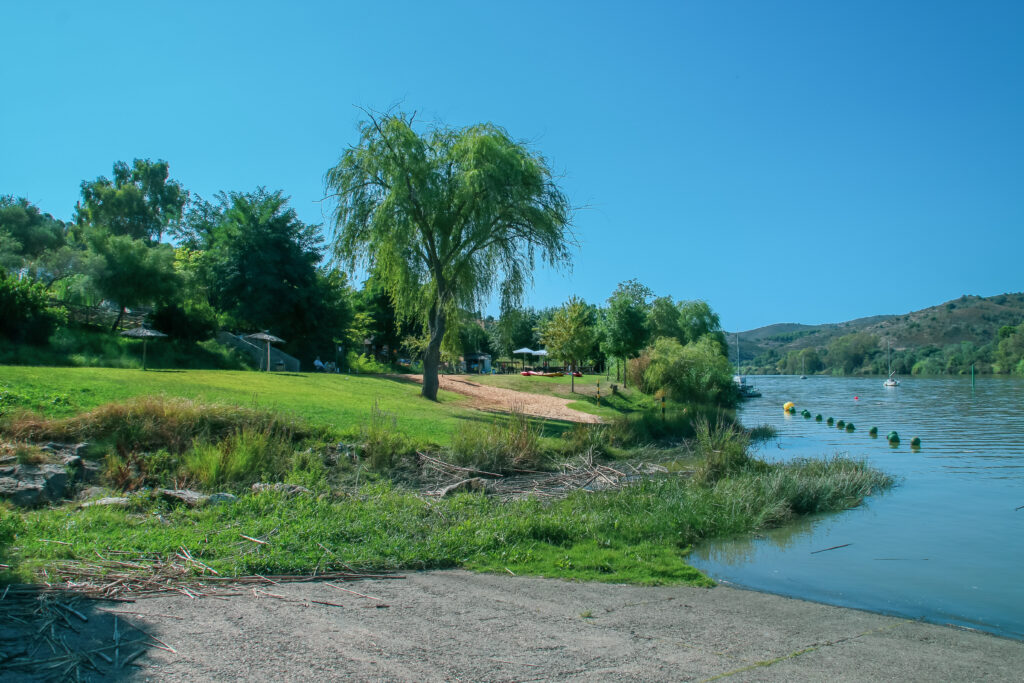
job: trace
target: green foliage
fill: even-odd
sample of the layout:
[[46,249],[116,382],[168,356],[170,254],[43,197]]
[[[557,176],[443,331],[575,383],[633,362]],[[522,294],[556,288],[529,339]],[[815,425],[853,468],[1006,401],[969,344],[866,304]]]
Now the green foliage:
[[82,200],[77,211],[77,220],[80,225],[102,226],[115,236],[122,236],[130,239],[157,242],[166,230],[177,235],[185,204],[188,200],[188,192],[177,182],[169,179],[169,164],[162,160],[156,161],[135,159],[131,168],[125,162],[115,162],[113,169],[113,181],[102,176],[91,182],[83,181],[81,185]]
[[539,322],[537,312],[531,308],[512,308],[501,312],[501,317],[490,333],[490,346],[501,357],[512,358],[514,349],[525,347],[535,349],[539,346],[539,342],[537,330]]
[[540,337],[549,354],[575,368],[582,362],[593,348],[597,331],[595,325],[596,321],[594,309],[581,299],[572,295],[567,302],[562,306],[542,328]]
[[346,277],[340,272],[316,268],[324,254],[319,226],[303,224],[280,191],[271,192],[259,187],[255,192],[219,193],[216,205],[207,203],[203,213],[204,227],[199,231],[206,252],[198,267],[211,304],[224,314],[231,327],[249,330],[270,330],[288,341],[284,349],[310,363],[313,357],[333,349],[336,339],[343,339],[352,319],[352,312]]
[[472,310],[496,287],[500,291],[502,311],[517,306],[525,287],[530,281],[537,254],[554,268],[567,259],[571,210],[545,160],[511,139],[503,129],[488,123],[455,130],[437,125],[422,136],[413,129],[412,116],[390,114],[372,115],[362,124],[359,144],[346,150],[338,164],[327,172],[326,185],[336,196],[334,253],[352,268],[359,262],[378,278],[400,315],[426,319],[430,337],[424,360],[423,396],[436,400],[438,363],[448,315],[454,306]]
[[203,301],[195,302],[189,301],[182,304],[166,304],[158,308],[155,312],[152,319],[152,327],[174,338],[190,342],[197,342],[211,338],[217,332],[217,314],[210,305]]
[[174,270],[174,250],[170,245],[162,244],[152,245],[147,239],[135,239],[129,236],[113,234],[101,229],[93,229],[89,235],[90,248],[98,257],[92,264],[91,279],[103,296],[117,303],[120,309],[156,301],[164,301],[175,294],[180,280]]
[[608,300],[608,307],[604,317],[602,349],[609,356],[626,359],[637,356],[649,338],[648,320],[649,308],[648,300],[653,296],[651,290],[633,278],[619,284]]
[[65,321],[66,317],[63,311],[50,307],[48,297],[44,286],[29,279],[16,279],[0,272],[0,336],[14,342],[25,342],[31,344],[44,344],[55,329],[57,325]]
[[346,357],[346,363],[350,371],[357,374],[382,374],[395,372],[391,366],[381,363],[372,357],[364,354],[357,354],[354,352],[349,352]]
[[647,366],[643,373],[641,387],[647,393],[659,392],[679,403],[734,405],[737,399],[730,366],[716,341],[711,336],[704,336],[697,341],[684,346],[674,339],[660,338],[650,347],[645,350],[641,358],[647,357]]
[[9,196],[0,196],[0,266],[16,269],[29,262],[42,256],[45,252],[57,249],[65,243],[65,224],[49,214],[44,214],[26,199]]

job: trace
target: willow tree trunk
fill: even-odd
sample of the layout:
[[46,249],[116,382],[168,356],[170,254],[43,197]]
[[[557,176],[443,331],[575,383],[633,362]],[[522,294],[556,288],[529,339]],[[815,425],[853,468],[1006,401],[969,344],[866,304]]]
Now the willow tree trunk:
[[446,317],[442,306],[436,306],[432,312],[428,321],[429,339],[423,361],[424,366],[421,395],[436,402],[439,386],[439,379],[438,375],[440,362],[440,349],[446,326]]

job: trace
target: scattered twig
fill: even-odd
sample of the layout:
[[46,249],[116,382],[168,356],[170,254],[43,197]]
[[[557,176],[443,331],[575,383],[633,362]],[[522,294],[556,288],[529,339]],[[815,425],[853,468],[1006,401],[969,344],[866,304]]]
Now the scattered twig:
[[262,545],[268,545],[268,542],[266,541],[251,537],[244,534],[239,534],[241,538]]
[[342,591],[361,597],[373,600],[381,601],[383,599],[380,598],[364,594],[348,589],[341,587],[327,581],[326,585],[330,586],[338,590]]
[[850,542],[845,544],[837,545],[835,546],[811,552],[810,554],[815,554],[828,551],[845,547],[852,545]]
[[70,543],[61,541],[45,539],[38,539],[39,541],[49,543],[53,543],[68,546],[73,545]]

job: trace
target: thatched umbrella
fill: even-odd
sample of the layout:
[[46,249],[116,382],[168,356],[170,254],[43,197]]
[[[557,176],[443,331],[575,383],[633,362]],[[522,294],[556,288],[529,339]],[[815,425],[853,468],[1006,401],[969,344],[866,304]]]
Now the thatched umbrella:
[[134,338],[141,338],[143,341],[143,365],[142,370],[146,371],[146,354],[147,342],[149,338],[159,338],[169,336],[161,332],[142,326],[121,332],[122,336]]
[[268,333],[267,330],[263,332],[247,335],[251,339],[263,340],[266,344],[266,349],[267,361],[266,370],[270,372],[270,347],[271,343],[284,343],[284,340]]

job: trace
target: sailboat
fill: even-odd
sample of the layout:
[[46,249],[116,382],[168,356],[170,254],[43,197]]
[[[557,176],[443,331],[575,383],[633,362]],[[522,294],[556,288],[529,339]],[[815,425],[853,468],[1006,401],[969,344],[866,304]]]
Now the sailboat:
[[741,396],[747,398],[760,397],[762,394],[752,385],[747,384],[741,372],[740,367],[739,336],[737,332],[736,337],[737,358],[736,367],[737,374],[732,378],[737,387]]
[[887,339],[887,361],[889,373],[888,378],[883,383],[883,387],[895,387],[899,386],[899,381],[892,376],[896,373],[891,369],[891,354],[889,341]]
[[805,359],[802,355],[801,358],[801,375],[800,379],[807,379],[807,377],[805,373]]

